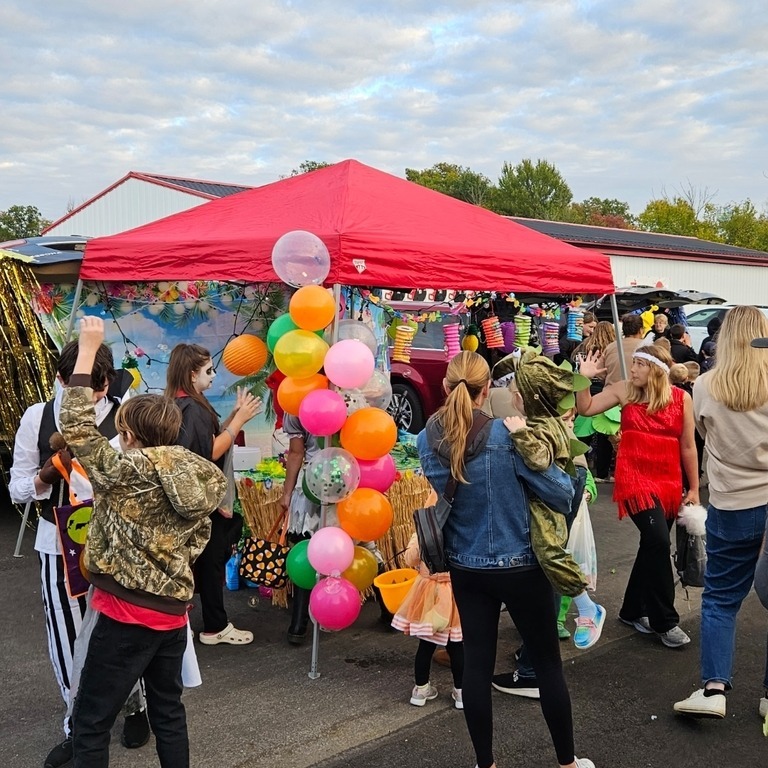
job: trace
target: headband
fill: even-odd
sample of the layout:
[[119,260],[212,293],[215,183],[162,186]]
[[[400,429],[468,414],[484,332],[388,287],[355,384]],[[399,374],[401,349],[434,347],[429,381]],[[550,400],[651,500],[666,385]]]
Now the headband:
[[669,374],[669,366],[662,361],[656,357],[650,354],[641,351],[637,351],[633,353],[633,358],[639,358],[649,362],[653,363],[662,369],[665,373]]

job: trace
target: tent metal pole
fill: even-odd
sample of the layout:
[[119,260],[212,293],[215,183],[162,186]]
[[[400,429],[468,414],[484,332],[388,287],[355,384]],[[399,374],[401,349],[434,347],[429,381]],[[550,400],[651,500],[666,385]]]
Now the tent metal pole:
[[13,557],[18,558],[24,557],[21,553],[21,547],[31,508],[32,502],[27,502],[23,514]]
[[78,279],[73,300],[72,309],[69,319],[67,330],[64,342],[66,344],[71,340],[76,314],[80,301],[83,285],[83,280]]
[[621,374],[623,380],[627,380],[627,370],[622,341],[622,330],[618,312],[618,307],[615,294],[610,294],[610,300],[614,327],[616,334],[617,350]]
[[[320,678],[320,672],[318,671],[319,661],[319,645],[320,633],[319,624],[313,620],[313,627],[312,646],[310,668],[308,675],[310,679],[314,680]],[[340,305],[341,285],[337,283],[333,285],[333,294],[334,304],[337,310],[334,316],[332,327],[331,344],[338,342],[339,328],[339,314],[338,309]],[[321,527],[325,527],[327,511],[327,504],[322,504],[321,509]]]

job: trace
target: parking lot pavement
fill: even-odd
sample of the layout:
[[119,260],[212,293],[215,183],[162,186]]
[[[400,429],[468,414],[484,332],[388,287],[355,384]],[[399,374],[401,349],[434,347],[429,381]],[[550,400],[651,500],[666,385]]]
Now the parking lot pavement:
[[[421,709],[408,705],[415,641],[381,627],[376,606],[367,604],[355,626],[340,633],[320,635],[320,679],[309,680],[310,646],[292,648],[284,642],[288,614],[263,601],[254,608],[249,605],[252,590],[226,593],[228,612],[236,625],[255,632],[252,646],[197,646],[204,684],[185,693],[193,766],[200,768],[257,768],[321,766],[325,768],[396,766],[473,766],[474,761],[462,714],[450,706],[450,670],[435,666],[433,675],[442,695]],[[562,646],[574,707],[578,754],[591,757],[599,768],[745,766],[763,763],[767,741],[762,737],[756,709],[764,670],[767,614],[752,595],[740,616],[735,690],[729,697],[729,716],[722,722],[684,721],[672,715],[671,704],[698,686],[698,622],[700,589],[677,595],[683,625],[694,641],[681,651],[664,648],[655,637],[641,636],[615,620],[637,543],[637,533],[630,521],[619,522],[609,498],[610,486],[601,486],[602,497],[591,510],[599,554],[598,599],[609,611],[601,643],[585,654],[564,641]],[[4,705],[0,712],[0,749],[6,768],[40,766],[49,749],[61,738],[60,722],[64,710],[47,655],[32,533],[26,533],[20,560],[11,557],[20,520],[15,510],[0,509],[0,573],[4,579],[0,599]],[[545,768],[556,764],[537,702],[494,693],[498,768]],[[119,721],[112,736],[111,765],[117,768],[151,768],[158,765],[152,743],[132,752],[119,745]],[[502,616],[497,670],[509,669],[518,638],[507,616]],[[198,610],[192,610],[193,628],[199,623]]]

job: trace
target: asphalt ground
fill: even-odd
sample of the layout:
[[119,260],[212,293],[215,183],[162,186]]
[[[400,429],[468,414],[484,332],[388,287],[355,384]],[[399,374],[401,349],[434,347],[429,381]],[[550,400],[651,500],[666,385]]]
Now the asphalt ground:
[[[408,705],[416,641],[383,628],[375,604],[367,604],[354,627],[336,634],[321,634],[318,680],[309,679],[310,645],[294,648],[285,643],[288,614],[264,601],[252,608],[253,589],[225,594],[233,623],[254,632],[254,644],[244,647],[196,645],[204,684],[185,693],[193,766],[201,768],[341,768],[407,766],[471,768],[475,764],[462,713],[452,708],[450,670],[434,665],[433,678],[442,695],[421,709]],[[699,590],[677,592],[681,623],[694,641],[682,650],[667,649],[653,636],[641,636],[615,619],[637,545],[637,533],[630,521],[618,521],[609,497],[611,486],[601,486],[602,496],[591,509],[600,560],[596,599],[607,607],[608,617],[601,642],[588,652],[577,652],[569,641],[561,644],[573,704],[577,754],[594,760],[598,768],[682,768],[759,766],[767,763],[768,747],[757,712],[764,672],[768,615],[752,594],[739,615],[734,691],[728,696],[728,715],[723,721],[696,721],[674,716],[671,704],[698,687]],[[0,632],[3,705],[0,709],[0,754],[3,768],[40,767],[48,750],[62,738],[61,721],[64,709],[47,654],[33,531],[26,532],[20,559],[12,558],[20,517],[7,501],[0,501]],[[557,764],[537,701],[494,693],[495,745],[498,768],[553,768]],[[159,765],[152,743],[130,752],[119,744],[120,720],[113,733],[110,764],[118,768],[152,768]],[[501,616],[497,671],[509,671],[518,636],[507,616]],[[199,610],[192,610],[192,628],[199,628]]]

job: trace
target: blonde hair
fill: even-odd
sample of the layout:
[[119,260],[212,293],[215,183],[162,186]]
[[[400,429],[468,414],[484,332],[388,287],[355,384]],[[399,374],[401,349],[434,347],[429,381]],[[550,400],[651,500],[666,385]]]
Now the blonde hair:
[[601,321],[597,323],[591,335],[584,339],[572,353],[572,357],[578,354],[582,354],[586,355],[594,351],[603,352],[610,343],[614,342],[616,338],[615,329],[612,323],[605,321]]
[[452,475],[458,482],[467,483],[464,474],[464,460],[467,436],[473,424],[475,401],[490,380],[490,370],[485,358],[474,352],[462,351],[451,359],[446,370],[445,383],[449,391],[445,403],[437,412],[437,417],[441,424],[444,432],[442,440],[447,442],[450,447],[450,466]]
[[[647,383],[644,388],[635,387],[629,379],[626,383],[628,403],[640,403],[647,402],[647,413],[652,414],[664,409],[672,400],[672,387],[669,374],[661,367],[653,363],[649,363],[649,373]],[[658,344],[644,345],[641,349],[643,353],[651,355],[662,362],[669,368],[674,365],[674,361],[666,350]]]
[[671,350],[671,343],[669,339],[665,337],[661,337],[654,342],[655,346],[663,348],[668,354]]
[[768,336],[768,318],[757,308],[750,306],[738,306],[729,310],[718,333],[717,354],[717,363],[709,375],[710,391],[714,399],[722,403],[732,411],[747,412],[763,406],[768,400],[768,355],[762,350],[751,347],[751,339]]
[[672,384],[679,384],[688,381],[689,375],[688,369],[686,365],[682,363],[676,363],[670,367],[669,377]]
[[698,362],[694,361],[687,361],[683,364],[688,371],[688,377],[690,381],[694,381],[698,377],[700,373],[700,366]]

